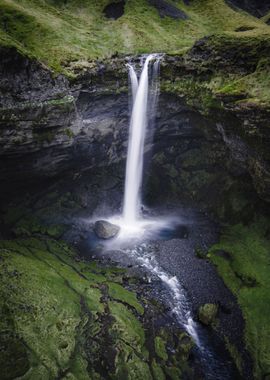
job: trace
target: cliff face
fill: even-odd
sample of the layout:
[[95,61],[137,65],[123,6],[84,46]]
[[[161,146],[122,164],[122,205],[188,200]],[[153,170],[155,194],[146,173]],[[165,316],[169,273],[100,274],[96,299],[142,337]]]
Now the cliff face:
[[[148,148],[154,151],[148,193],[153,198],[153,189],[157,189],[156,174],[161,166],[168,169],[160,181],[166,183],[167,196],[181,197],[187,201],[207,202],[207,194],[211,193],[212,208],[216,207],[221,191],[226,200],[231,190],[237,188],[237,193],[242,192],[244,184],[248,181],[251,194],[253,185],[260,198],[269,202],[269,188],[270,184],[268,143],[269,139],[268,117],[270,111],[266,105],[245,100],[245,95],[233,95],[222,92],[225,84],[220,85],[221,90],[208,86],[218,77],[246,78],[256,69],[260,60],[270,52],[267,42],[250,52],[247,65],[238,58],[245,54],[245,45],[238,50],[224,47],[222,51],[207,39],[198,43],[183,57],[165,56],[161,68],[161,90],[159,110],[166,109],[166,113],[158,112],[154,143],[150,142]],[[1,133],[0,137],[2,166],[0,173],[1,179],[6,182],[23,182],[62,175],[67,171],[79,171],[83,168],[106,167],[122,162],[126,154],[129,114],[127,80],[126,59],[116,58],[98,63],[86,71],[78,71],[76,80],[70,82],[62,76],[55,77],[43,66],[22,56],[13,50],[2,49],[1,72]],[[228,199],[230,205],[234,200]]]

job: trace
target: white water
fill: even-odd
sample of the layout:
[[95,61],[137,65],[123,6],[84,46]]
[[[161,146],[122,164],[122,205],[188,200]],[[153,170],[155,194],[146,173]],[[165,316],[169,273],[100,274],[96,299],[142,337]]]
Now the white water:
[[139,246],[137,246],[127,252],[129,254],[136,258],[136,260],[152,274],[156,275],[162,282],[170,292],[171,300],[171,306],[173,315],[177,318],[178,322],[184,327],[186,331],[193,339],[197,346],[197,347],[201,348],[201,344],[196,329],[196,324],[191,316],[190,307],[186,297],[185,292],[181,285],[176,276],[171,276],[164,272],[159,265],[155,258],[155,254],[149,248],[146,244],[142,244]]
[[138,83],[136,74],[133,67],[129,64],[129,74],[132,87],[133,101],[133,105],[129,131],[128,154],[127,158],[125,184],[123,215],[124,223],[128,225],[135,225],[139,217],[140,203],[140,191],[142,183],[143,167],[143,160],[145,136],[148,120],[147,109],[148,111],[149,81],[149,76],[148,72],[149,68],[149,63],[156,58],[156,55],[150,55],[146,58],[139,81]]
[[131,84],[132,94],[132,109],[135,101],[138,88],[138,80],[137,75],[132,65],[128,64],[129,70],[129,76]]

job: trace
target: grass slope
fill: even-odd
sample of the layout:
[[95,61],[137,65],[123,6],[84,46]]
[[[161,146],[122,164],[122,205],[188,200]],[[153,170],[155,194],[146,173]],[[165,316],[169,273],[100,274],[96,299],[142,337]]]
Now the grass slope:
[[[195,40],[207,35],[225,33],[229,34],[237,39],[243,36],[270,36],[270,28],[263,22],[243,12],[237,12],[228,7],[223,0],[193,1],[191,6],[186,6],[181,0],[177,5],[189,15],[188,20],[176,20],[166,17],[162,19],[155,8],[149,5],[147,0],[127,0],[124,16],[116,20],[109,20],[105,18],[102,11],[109,0],[88,0],[83,2],[78,0],[57,1],[41,0],[0,0],[0,45],[15,46],[23,53],[37,58],[45,64],[57,71],[69,72],[71,61],[81,61],[82,66],[87,60],[108,57],[117,52],[123,54],[131,54],[157,51],[173,53],[181,53],[191,47]],[[238,27],[245,27],[251,29],[245,32],[234,32]]]

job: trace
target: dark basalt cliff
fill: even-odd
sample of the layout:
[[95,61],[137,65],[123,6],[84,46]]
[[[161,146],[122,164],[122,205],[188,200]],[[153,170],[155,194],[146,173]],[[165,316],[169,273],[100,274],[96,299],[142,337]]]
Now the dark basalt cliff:
[[[167,184],[165,194],[179,196],[189,201],[206,202],[210,190],[212,209],[222,193],[224,200],[231,197],[230,190],[234,189],[239,196],[245,186],[247,194],[252,194],[254,188],[262,200],[269,201],[270,188],[269,155],[268,145],[270,136],[268,126],[269,108],[247,102],[238,103],[231,95],[210,93],[204,85],[216,73],[247,74],[253,71],[257,64],[258,58],[269,54],[269,44],[260,45],[259,50],[249,51],[248,65],[240,58],[247,53],[245,46],[237,51],[229,48],[215,49],[208,38],[199,42],[183,57],[164,56],[161,68],[161,92],[159,110],[166,109],[166,113],[160,111],[157,116],[157,125],[153,141],[149,141],[147,151],[152,147],[154,155],[150,171],[149,191],[160,186],[154,173],[162,166],[167,168],[166,174],[158,180]],[[128,108],[126,61],[131,58],[116,58],[95,64],[92,69],[78,73],[76,80],[70,82],[62,76],[55,77],[41,65],[22,56],[15,51],[2,49],[0,72],[0,126],[1,164],[0,176],[2,181],[8,183],[39,179],[61,175],[68,171],[84,170],[98,166],[105,167],[122,162],[126,154],[127,142]]]

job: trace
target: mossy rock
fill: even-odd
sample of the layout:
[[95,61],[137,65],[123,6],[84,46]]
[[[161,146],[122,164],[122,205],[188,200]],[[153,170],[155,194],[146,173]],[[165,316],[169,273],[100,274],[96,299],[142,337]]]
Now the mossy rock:
[[155,350],[158,357],[164,361],[166,361],[168,359],[168,355],[166,349],[165,343],[163,339],[159,336],[158,335],[155,339]]
[[207,326],[211,325],[215,320],[218,312],[218,305],[216,304],[207,303],[199,307],[198,314],[198,318],[200,322]]

